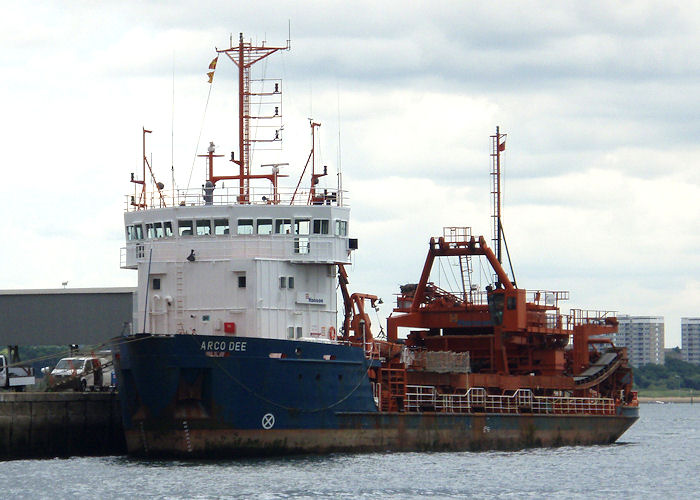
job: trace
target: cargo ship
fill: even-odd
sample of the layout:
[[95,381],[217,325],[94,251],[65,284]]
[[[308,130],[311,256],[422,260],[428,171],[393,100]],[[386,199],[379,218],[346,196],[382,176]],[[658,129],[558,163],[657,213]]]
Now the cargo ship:
[[[255,45],[241,37],[220,51],[210,65],[210,84],[220,56],[238,69],[238,154],[231,153],[232,174],[215,175],[216,146],[211,142],[204,157],[208,174],[200,191],[169,191],[156,179],[146,156],[147,130],[143,129],[144,153],[141,176],[131,175],[134,191],[127,198],[121,267],[139,271],[132,333],[114,339],[115,362],[128,452],[135,456],[230,457],[249,455],[407,450],[471,450],[613,443],[638,419],[638,406],[626,352],[610,340],[618,325],[613,313],[576,310],[562,315],[559,303],[569,297],[566,291],[525,291],[505,270],[501,256],[500,163],[506,137],[497,130],[491,154],[494,191],[494,251],[467,227],[450,227],[429,240],[424,268],[416,281],[401,287],[385,331],[373,329],[370,314],[382,301],[375,295],[351,291],[347,268],[359,242],[351,236],[350,213],[340,174],[332,187],[320,187],[328,169],[317,169],[314,148],[318,124],[311,120],[311,150],[295,189],[280,188],[282,162],[264,165],[262,173],[253,173],[251,159],[254,146],[274,144],[281,139],[281,80],[252,80],[251,67],[288,46]],[[461,290],[445,290],[430,280],[431,269],[442,259],[451,259],[452,266],[459,266]],[[491,279],[484,290],[471,281],[475,262],[489,266]],[[268,136],[250,131],[261,124]]]

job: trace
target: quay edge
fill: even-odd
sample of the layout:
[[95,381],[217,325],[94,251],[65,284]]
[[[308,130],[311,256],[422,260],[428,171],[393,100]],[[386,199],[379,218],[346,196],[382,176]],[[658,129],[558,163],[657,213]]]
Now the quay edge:
[[118,396],[113,393],[86,393],[72,392],[54,393],[32,392],[17,393],[13,392],[0,392],[0,460],[27,458],[44,458],[78,456],[120,455],[126,453],[126,449]]

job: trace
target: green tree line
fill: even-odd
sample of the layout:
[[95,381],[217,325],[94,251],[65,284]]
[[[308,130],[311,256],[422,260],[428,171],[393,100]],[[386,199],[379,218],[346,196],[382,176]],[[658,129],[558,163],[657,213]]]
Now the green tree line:
[[647,364],[634,369],[634,384],[637,389],[660,390],[690,389],[700,390],[700,365],[693,364],[672,358],[667,358],[664,365]]

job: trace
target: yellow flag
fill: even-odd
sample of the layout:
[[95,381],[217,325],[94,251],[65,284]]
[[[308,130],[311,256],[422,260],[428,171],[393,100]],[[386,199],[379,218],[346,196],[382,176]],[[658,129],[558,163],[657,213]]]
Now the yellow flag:
[[208,77],[208,83],[210,83],[210,85],[213,81],[214,71],[212,71],[207,73]]

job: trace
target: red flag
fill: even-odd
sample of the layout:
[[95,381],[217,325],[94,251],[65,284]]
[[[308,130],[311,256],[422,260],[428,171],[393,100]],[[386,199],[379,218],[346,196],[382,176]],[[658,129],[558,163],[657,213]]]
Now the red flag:
[[505,151],[505,141],[504,141],[498,145],[498,151]]

